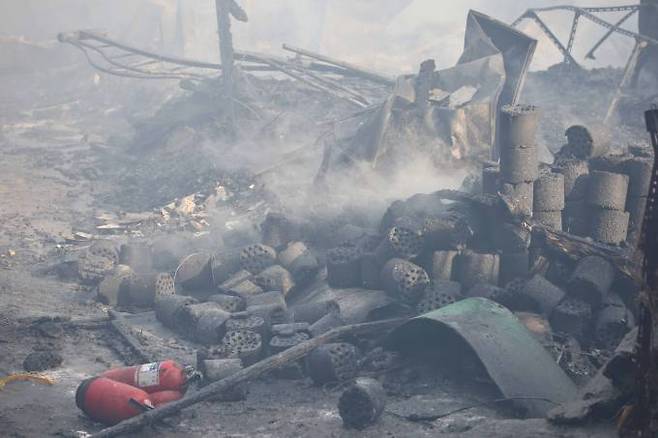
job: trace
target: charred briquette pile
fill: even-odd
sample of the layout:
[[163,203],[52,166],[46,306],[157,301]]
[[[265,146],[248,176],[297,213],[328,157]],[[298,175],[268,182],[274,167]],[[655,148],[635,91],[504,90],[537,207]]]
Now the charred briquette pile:
[[[643,146],[629,147],[628,153],[615,155],[602,155],[605,149],[584,126],[572,126],[565,132],[568,142],[557,155],[553,171],[563,175],[565,203],[563,218],[563,227],[565,231],[581,236],[590,237],[599,242],[612,245],[619,245],[625,242],[632,246],[636,246],[638,242],[648,194],[653,163],[651,149]],[[535,219],[541,219],[543,215],[535,215]]]
[[528,217],[532,216],[533,206],[533,186],[539,175],[536,136],[539,118],[539,113],[537,107],[526,105],[521,106],[507,106],[502,109],[500,116],[501,120],[500,127],[500,192],[510,200],[519,215]]
[[469,289],[479,283],[492,284],[498,284],[498,280],[500,267],[500,259],[497,254],[479,253],[468,250],[458,256],[457,261],[457,279],[465,289]]
[[[532,217],[534,209],[541,213],[556,207],[553,199],[547,199],[550,182],[546,181],[535,191],[535,185],[539,175],[538,157],[536,135],[539,119],[539,111],[535,106],[505,106],[500,113],[500,165],[498,193],[511,204],[513,213],[522,218]],[[499,222],[495,227],[494,236],[496,246],[502,250],[499,262],[501,279],[504,284],[518,277],[527,275],[529,267],[529,236],[519,236],[520,229]],[[547,221],[553,217],[551,213],[543,213]],[[537,201],[533,200],[536,192],[541,198]],[[480,280],[471,281],[471,287]],[[495,281],[487,281],[496,285],[498,277]],[[542,206],[536,210],[535,206]]]
[[411,262],[400,259],[391,259],[384,265],[381,275],[381,281],[386,291],[404,301],[412,302],[417,302],[424,292],[430,282],[429,276],[423,268]]
[[317,258],[308,248],[304,242],[298,241],[294,241],[287,244],[278,255],[278,263],[291,273],[295,283],[299,287],[305,287],[311,283],[315,278],[320,269],[320,265]]
[[386,402],[386,395],[383,386],[379,381],[369,378],[359,378],[341,395],[338,405],[339,413],[346,427],[361,430],[375,423],[383,413]]
[[226,312],[220,305],[214,302],[205,302],[203,303],[187,305],[182,308],[179,320],[180,325],[178,327],[188,338],[202,344],[212,345],[217,343],[223,336],[225,332],[225,323],[230,317],[230,313]]
[[330,286],[338,288],[355,288],[361,286],[361,254],[358,247],[350,245],[347,245],[332,249],[327,252],[327,281]]
[[562,230],[562,217],[565,206],[565,192],[564,175],[552,172],[544,172],[534,184],[533,209],[533,217],[535,221],[545,226],[555,230]]
[[141,307],[152,307],[156,300],[162,297],[167,296],[175,295],[175,286],[173,277],[167,273],[161,273],[157,274],[136,274],[128,279],[127,284],[127,292],[126,296],[130,305]]
[[271,333],[271,328],[267,323],[264,318],[257,315],[251,314],[246,311],[244,312],[236,312],[232,314],[230,319],[226,323],[226,332],[246,330],[254,332],[258,334],[263,338],[268,339]]
[[329,383],[343,382],[354,378],[358,370],[358,350],[354,345],[347,343],[333,343],[321,346],[309,354],[306,359],[307,372],[315,384],[322,385]]
[[125,310],[131,310],[139,308],[152,308],[156,300],[176,293],[175,281],[171,273],[155,271],[152,262],[152,255],[150,247],[143,242],[124,244],[119,249],[113,241],[107,240],[101,240],[94,243],[78,257],[77,264],[78,274],[82,282],[97,288],[97,296],[100,301],[113,306],[119,306]]
[[482,190],[484,194],[497,195],[500,188],[500,168],[499,163],[495,162],[485,161],[482,166]]
[[589,221],[588,210],[585,199],[587,194],[589,182],[589,161],[573,158],[558,161],[555,167],[555,171],[563,175],[564,179],[564,189],[565,205],[563,217],[563,230],[579,236],[586,236],[589,231]]
[[629,179],[627,175],[602,171],[595,171],[591,173],[590,186],[587,200],[590,207],[591,223],[590,236],[597,241],[608,244],[617,245],[626,241],[630,215],[625,210],[627,195],[629,184]]
[[421,315],[457,302],[463,298],[462,290],[462,286],[459,282],[442,280],[434,280],[425,290],[420,300],[417,305],[417,313]]
[[261,335],[251,330],[233,330],[228,332],[223,337],[218,352],[219,355],[227,358],[239,358],[246,367],[259,361],[263,351],[263,343]]
[[220,305],[222,309],[230,313],[235,313],[243,311],[246,309],[246,301],[243,297],[235,295],[221,294],[215,294],[208,297],[208,302],[214,302]]
[[650,189],[653,161],[649,148],[635,148],[630,151],[638,155],[632,155],[624,162],[624,173],[629,176],[629,188],[625,211],[629,212],[629,218],[628,241],[631,246],[636,247],[639,242],[642,224],[645,214],[648,194]]
[[187,256],[182,259],[175,273],[175,277],[176,283],[189,290],[209,290],[212,286],[212,272],[211,255],[204,253],[195,253]]
[[[647,197],[649,193],[653,163],[651,149],[640,147],[629,148],[629,153],[624,155],[616,155],[600,157],[591,161],[592,167],[603,172],[625,175],[628,179],[626,183],[627,189],[624,208],[619,208],[621,195],[615,199],[616,212],[608,216],[616,216],[616,225],[623,225],[628,218],[628,243],[635,247],[639,240],[642,223],[646,206]],[[625,210],[627,214],[620,214]],[[608,222],[614,221],[611,217]]]
[[192,297],[176,295],[164,297],[156,301],[155,306],[156,317],[164,326],[176,331],[180,332],[184,331],[185,323],[183,316],[185,307],[199,302]]
[[375,255],[378,263],[382,264],[393,258],[411,259],[417,256],[422,252],[424,245],[423,237],[424,233],[422,222],[414,218],[407,217],[403,217],[396,220],[396,225],[392,227],[386,232],[385,237],[380,244],[375,250]]
[[128,288],[131,281],[136,275],[130,267],[125,265],[117,265],[112,271],[105,275],[98,285],[98,299],[103,303],[113,306],[129,304],[128,299]]
[[[270,355],[276,354],[284,351],[310,339],[311,335],[308,323],[292,323],[290,324],[284,324],[274,325],[272,328],[273,335],[269,342],[268,351]],[[303,368],[303,363],[300,361],[276,370],[273,375],[281,378],[296,379],[304,377]]]
[[[563,352],[560,363],[567,371],[577,366],[563,358],[576,357],[589,364],[588,351],[596,348],[611,349],[633,324],[633,293],[620,294],[628,290],[610,260],[597,256],[581,257],[556,251],[548,236],[574,238],[554,231],[571,231],[584,223],[582,235],[592,235],[593,212],[624,212],[631,200],[644,198],[644,156],[590,157],[595,145],[575,147],[578,142],[572,138],[573,155],[557,161],[555,167],[538,169],[535,136],[538,111],[533,107],[509,107],[501,115],[501,163],[484,163],[482,192],[489,196],[448,190],[392,202],[377,227],[367,228],[357,215],[343,214],[317,221],[300,221],[275,212],[268,215],[261,227],[262,239],[245,246],[230,247],[220,252],[193,253],[181,258],[174,271],[175,295],[167,296],[174,288],[161,274],[158,288],[166,292],[154,295],[156,316],[167,327],[207,349],[206,361],[239,359],[247,365],[337,327],[393,316],[409,317],[431,312],[469,297],[486,297],[516,312],[529,329],[540,327],[539,334],[551,351]],[[371,340],[345,338],[315,350],[300,364],[289,367],[277,377],[309,377],[319,385],[353,379],[360,372],[361,351],[366,352]],[[376,409],[378,398],[364,390],[353,391],[344,400],[355,416],[345,421],[356,428],[376,419],[366,416],[364,409]],[[569,208],[577,204],[587,211],[576,224]],[[577,239],[604,253],[613,248]],[[114,267],[111,252],[96,251],[105,259]],[[622,238],[609,239],[600,231],[597,237],[620,245]],[[142,272],[130,271],[135,278],[142,278]]]
[[240,253],[240,258],[241,268],[253,274],[257,274],[274,265],[276,262],[277,255],[275,250],[271,247],[261,244],[256,244],[245,247]]
[[454,250],[444,250],[442,251],[435,251],[432,255],[431,278],[438,281],[441,280],[449,280],[453,277],[455,264],[455,260],[459,254],[459,252]]
[[272,327],[273,336],[270,340],[268,350],[270,354],[276,354],[286,350],[307,340],[310,339],[309,327],[309,323],[292,323],[290,324],[279,324]]
[[281,291],[284,296],[289,294],[295,287],[295,281],[291,273],[280,265],[273,265],[263,270],[258,274],[254,276],[254,282],[264,290],[277,291]]

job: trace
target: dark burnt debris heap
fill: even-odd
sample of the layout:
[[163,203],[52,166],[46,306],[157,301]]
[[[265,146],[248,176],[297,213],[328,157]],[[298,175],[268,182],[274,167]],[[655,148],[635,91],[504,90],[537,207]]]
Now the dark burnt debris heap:
[[[395,392],[391,370],[431,363],[438,363],[427,352],[437,351],[441,370],[450,371],[445,362],[456,364],[462,379],[485,374],[523,415],[568,423],[609,417],[630,400],[632,389],[632,362],[640,285],[633,278],[632,254],[638,243],[653,169],[652,151],[647,147],[632,147],[620,155],[604,155],[585,126],[573,126],[566,131],[567,144],[560,150],[553,165],[539,164],[535,137],[541,111],[533,106],[507,106],[501,109],[500,162],[484,162],[478,191],[445,191],[419,195],[391,204],[376,229],[367,228],[358,214],[311,219],[271,211],[260,225],[260,239],[217,252],[183,250],[184,245],[163,245],[161,241],[135,240],[116,247],[109,241],[97,241],[77,262],[80,279],[97,286],[100,300],[121,310],[154,316],[150,324],[160,325],[190,353],[189,357],[209,386],[270,357],[277,365],[267,369],[275,378],[294,379],[309,378],[319,386],[353,381],[340,398],[338,409],[347,427],[364,428],[376,421],[383,412],[387,392]],[[321,342],[332,330],[390,318],[402,318],[394,331],[360,336],[348,335]],[[143,358],[158,359],[158,340],[143,336],[131,344]],[[245,380],[214,395],[213,400],[234,400],[249,397]],[[304,358],[279,362],[278,357],[315,341],[319,341]],[[132,339],[129,313],[115,313],[126,323],[119,332]],[[366,375],[380,376],[379,380],[357,378]]]
[[[180,400],[129,419],[98,436],[114,436],[153,422],[200,401],[231,401],[249,399],[249,383],[262,375],[275,379],[310,379],[316,386],[338,388],[337,410],[347,428],[363,429],[374,424],[387,412],[387,398],[421,394],[439,374],[460,387],[453,394],[472,391],[503,415],[547,419],[562,424],[585,423],[593,419],[610,420],[625,406],[637,404],[636,372],[638,327],[645,315],[636,252],[647,236],[642,224],[655,192],[653,149],[639,144],[610,154],[602,131],[576,125],[565,131],[566,142],[551,165],[539,162],[543,149],[537,140],[542,111],[535,106],[515,104],[537,41],[474,11],[468,21],[465,54],[456,67],[438,73],[432,61],[423,62],[418,76],[405,76],[394,82],[377,77],[373,80],[387,89],[369,87],[373,107],[337,84],[318,77],[317,65],[296,64],[245,54],[238,56],[288,75],[323,92],[363,108],[351,138],[326,142],[314,189],[327,190],[314,203],[330,203],[332,180],[352,181],[349,171],[366,167],[386,175],[415,153],[438,167],[457,162],[465,168],[477,160],[477,168],[465,180],[462,190],[443,190],[393,202],[374,224],[368,208],[318,209],[309,201],[305,214],[293,213],[247,175],[218,182],[210,175],[209,190],[188,195],[149,214],[100,215],[98,231],[123,233],[118,240],[95,240],[71,265],[82,282],[97,288],[99,300],[110,307],[111,324],[129,347],[126,362],[141,363],[174,359],[197,370],[200,383]],[[275,80],[257,80],[236,69],[223,86],[230,101],[250,94],[240,88],[252,81],[253,102],[257,102]],[[231,204],[234,230],[213,240],[212,215],[218,204]],[[280,99],[316,103],[313,109],[327,113],[331,106],[286,81]],[[160,141],[172,132],[169,117],[140,131]],[[204,81],[191,90],[195,99],[205,96],[204,109],[218,107],[202,88],[216,83]],[[112,43],[96,34],[61,37],[80,46],[86,41]],[[432,421],[451,413],[429,414],[393,414],[410,421]],[[249,109],[231,108],[222,120],[230,127]],[[365,72],[343,64],[338,74],[362,78]],[[165,106],[163,112],[178,115],[178,101]],[[492,82],[486,86],[465,79],[486,76]],[[483,161],[493,143],[496,161]],[[221,0],[226,17],[234,1]],[[256,230],[235,225],[256,221]],[[513,58],[523,53],[522,69]],[[433,140],[421,147],[416,140],[429,138]],[[282,108],[274,103],[267,111],[273,113]],[[82,240],[98,237],[80,234]]]

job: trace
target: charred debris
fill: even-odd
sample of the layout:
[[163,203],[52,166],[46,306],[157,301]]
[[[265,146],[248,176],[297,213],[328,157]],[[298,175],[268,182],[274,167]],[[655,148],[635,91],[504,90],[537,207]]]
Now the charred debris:
[[[638,398],[637,363],[643,357],[636,338],[656,328],[638,323],[654,315],[640,272],[643,246],[648,232],[643,226],[655,182],[654,154],[647,138],[629,147],[612,147],[604,129],[576,124],[567,129],[549,164],[538,136],[548,110],[519,102],[537,42],[513,28],[475,11],[468,15],[464,53],[455,67],[439,71],[431,60],[422,63],[417,74],[394,79],[315,53],[285,45],[293,59],[233,51],[229,25],[248,18],[234,1],[218,1],[222,66],[158,56],[89,31],[60,35],[60,40],[81,49],[95,67],[108,73],[136,77],[173,76],[188,93],[165,104],[155,116],[140,126],[135,140],[146,157],[128,172],[138,186],[132,199],[151,199],[149,212],[113,211],[97,215],[97,227],[76,233],[65,247],[72,250],[52,269],[89,287],[108,308],[108,325],[121,336],[126,365],[173,360],[196,368],[186,396],[99,432],[97,436],[114,436],[154,422],[201,401],[249,400],[249,383],[264,375],[277,379],[308,379],[319,387],[331,385],[341,389],[336,408],[346,427],[364,429],[390,413],[386,398],[414,393],[427,375],[440,374],[460,382],[483,382],[470,389],[488,405],[510,417],[547,418],[558,425],[608,421],[631,406],[656,402],[652,394]],[[395,174],[420,157],[436,168],[456,167],[467,175],[459,191],[443,189],[394,201],[375,218],[368,200],[340,206],[345,187],[366,185],[371,175]],[[227,157],[240,157],[239,149],[258,145],[261,138],[275,138],[285,122],[287,130],[312,134],[312,146],[294,150],[259,171],[210,167],[201,150],[178,147],[210,141],[221,144]],[[293,171],[300,165],[314,168],[307,187],[295,187],[303,196],[302,208],[290,206],[267,182],[268,174]],[[430,422],[444,415],[404,414],[407,421]],[[125,53],[155,62],[127,64]],[[220,80],[206,73],[222,69]]]

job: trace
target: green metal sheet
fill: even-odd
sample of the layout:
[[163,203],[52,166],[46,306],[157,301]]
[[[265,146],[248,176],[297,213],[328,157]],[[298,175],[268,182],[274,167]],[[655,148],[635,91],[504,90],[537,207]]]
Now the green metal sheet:
[[[401,350],[411,345],[440,349],[449,344],[438,342],[448,334],[455,334],[473,350],[491,378],[505,397],[512,398],[543,398],[558,404],[577,398],[577,387],[556,363],[551,356],[518,319],[506,308],[490,300],[483,298],[470,298],[417,317],[392,332],[387,341],[388,347]],[[516,406],[524,407],[529,417],[544,417],[554,404],[546,401],[525,399],[515,401]],[[441,344],[436,346],[435,341]]]

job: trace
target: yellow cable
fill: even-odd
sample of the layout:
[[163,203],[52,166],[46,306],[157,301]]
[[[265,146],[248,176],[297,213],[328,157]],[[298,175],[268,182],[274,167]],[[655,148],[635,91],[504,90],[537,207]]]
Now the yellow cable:
[[55,384],[55,379],[42,375],[30,374],[24,373],[22,374],[14,374],[0,379],[0,390],[2,390],[6,384],[18,381],[31,381],[36,383],[40,383],[44,384],[51,385]]

